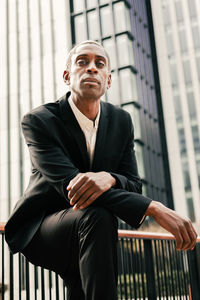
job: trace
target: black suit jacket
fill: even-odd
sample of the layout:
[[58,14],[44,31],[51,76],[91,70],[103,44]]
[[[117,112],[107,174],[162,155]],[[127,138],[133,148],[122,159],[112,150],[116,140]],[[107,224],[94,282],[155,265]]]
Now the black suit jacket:
[[141,195],[141,181],[138,175],[137,166],[133,146],[133,128],[130,115],[127,112],[108,103],[101,102],[101,112],[93,162],[91,169],[84,135],[74,115],[68,102],[69,93],[55,102],[42,105],[24,116],[22,123],[22,127],[26,142],[29,148],[32,168],[29,184],[21,200],[18,201],[5,227],[5,237],[11,251],[15,253],[23,249],[29,242],[39,227],[43,219],[47,214],[70,207],[67,195],[66,187],[71,179],[75,177],[79,172],[93,171],[91,172],[105,171],[109,172],[116,178],[117,182],[115,187],[106,192],[96,200],[94,205],[101,205],[109,209],[119,217],[130,224],[131,226],[138,227],[142,217],[151,200]]

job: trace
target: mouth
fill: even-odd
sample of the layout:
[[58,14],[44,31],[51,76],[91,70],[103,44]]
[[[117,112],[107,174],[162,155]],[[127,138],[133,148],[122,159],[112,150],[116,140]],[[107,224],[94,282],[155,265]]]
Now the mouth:
[[86,78],[82,80],[82,82],[87,83],[91,83],[94,84],[92,83],[96,84],[100,84],[99,80],[98,80],[94,78]]

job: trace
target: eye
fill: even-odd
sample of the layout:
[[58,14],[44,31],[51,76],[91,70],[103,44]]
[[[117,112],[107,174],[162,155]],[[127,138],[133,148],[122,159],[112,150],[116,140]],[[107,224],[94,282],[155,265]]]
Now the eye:
[[106,64],[102,61],[98,61],[97,60],[96,65],[98,68],[103,68],[105,65]]
[[88,61],[86,59],[80,58],[82,59],[78,59],[76,63],[80,66],[84,66],[87,65]]

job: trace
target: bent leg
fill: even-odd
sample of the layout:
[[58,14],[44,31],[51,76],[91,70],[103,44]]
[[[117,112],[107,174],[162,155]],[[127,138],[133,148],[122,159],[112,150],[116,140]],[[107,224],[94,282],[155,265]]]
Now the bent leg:
[[33,239],[26,248],[22,251],[29,261],[36,265],[52,270],[59,274],[64,280],[68,288],[68,299],[73,300],[105,299],[116,300],[117,270],[117,256],[116,252],[117,232],[117,223],[116,218],[105,209],[98,207],[90,207],[86,209],[75,211],[71,208],[50,215],[46,217]]

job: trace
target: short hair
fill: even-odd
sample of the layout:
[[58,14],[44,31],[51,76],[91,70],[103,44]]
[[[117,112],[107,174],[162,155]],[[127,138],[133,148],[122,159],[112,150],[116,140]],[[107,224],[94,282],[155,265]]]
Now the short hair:
[[102,48],[104,51],[108,61],[108,69],[110,73],[111,69],[110,58],[107,52],[103,46],[103,45],[95,41],[91,40],[85,40],[87,41],[80,42],[80,43],[75,45],[69,52],[67,56],[66,63],[66,70],[70,71],[71,67],[72,58],[73,54],[75,54],[77,48],[80,46],[87,44],[93,44],[98,46]]

